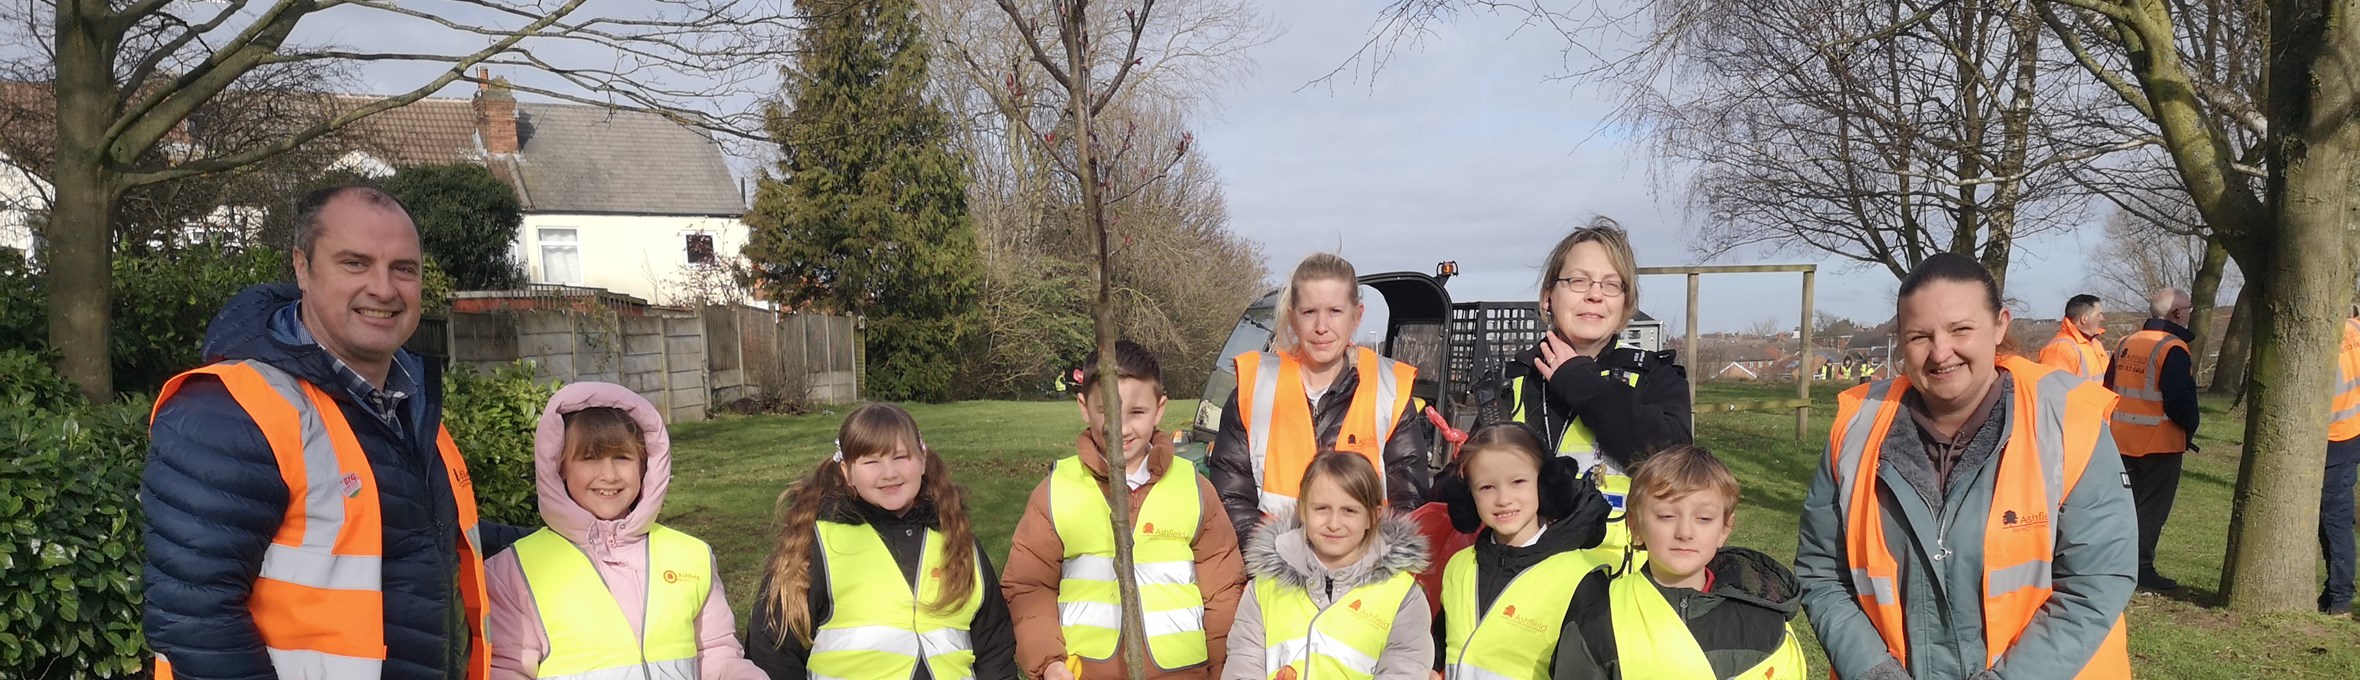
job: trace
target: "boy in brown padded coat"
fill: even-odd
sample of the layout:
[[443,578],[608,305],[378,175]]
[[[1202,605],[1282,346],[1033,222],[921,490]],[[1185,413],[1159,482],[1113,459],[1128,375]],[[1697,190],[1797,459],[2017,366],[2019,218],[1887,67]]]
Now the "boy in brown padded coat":
[[[1186,460],[1176,458],[1168,436],[1156,430],[1165,405],[1160,369],[1152,355],[1136,343],[1121,341],[1115,350],[1123,419],[1112,428],[1121,433],[1135,542],[1134,553],[1146,617],[1148,679],[1213,679],[1225,662],[1228,633],[1246,580],[1239,543],[1214,487]],[[1083,676],[1098,678],[1124,677],[1116,639],[1120,621],[1112,580],[1111,526],[1104,494],[1109,480],[1105,450],[1103,405],[1094,395],[1098,358],[1095,353],[1084,362],[1080,407],[1090,426],[1076,438],[1077,455],[1061,460],[1031,495],[1017,527],[1001,585],[1017,631],[1017,665],[1029,678],[1071,680],[1067,657],[1080,657]],[[1193,516],[1194,522],[1170,520]]]

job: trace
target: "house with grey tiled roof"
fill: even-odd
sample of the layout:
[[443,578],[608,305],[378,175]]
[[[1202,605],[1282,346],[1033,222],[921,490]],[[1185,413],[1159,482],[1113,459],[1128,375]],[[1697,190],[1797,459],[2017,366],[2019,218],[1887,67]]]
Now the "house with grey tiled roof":
[[656,114],[577,104],[517,102],[502,81],[495,79],[469,99],[429,98],[361,120],[359,138],[372,140],[369,151],[357,151],[346,159],[347,167],[378,176],[409,165],[461,162],[483,163],[515,190],[524,210],[524,223],[511,255],[524,267],[528,282],[601,288],[660,303],[673,300],[682,281],[697,269],[727,263],[747,242],[746,202],[717,142],[705,133]]

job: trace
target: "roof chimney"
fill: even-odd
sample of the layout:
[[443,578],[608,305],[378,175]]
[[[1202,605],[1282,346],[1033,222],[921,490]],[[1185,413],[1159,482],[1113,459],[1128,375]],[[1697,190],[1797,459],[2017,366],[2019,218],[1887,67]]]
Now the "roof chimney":
[[491,77],[487,68],[479,68],[476,79],[480,88],[473,98],[478,136],[486,156],[513,156],[519,149],[516,113],[517,106],[508,82],[504,77],[497,78]]

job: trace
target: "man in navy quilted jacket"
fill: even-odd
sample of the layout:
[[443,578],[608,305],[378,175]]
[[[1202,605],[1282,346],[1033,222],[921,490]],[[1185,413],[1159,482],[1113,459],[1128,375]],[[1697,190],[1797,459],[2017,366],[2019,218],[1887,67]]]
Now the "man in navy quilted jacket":
[[159,677],[203,679],[324,678],[461,678],[475,675],[485,645],[469,611],[481,589],[481,560],[522,535],[518,529],[485,524],[480,535],[464,518],[473,516],[472,482],[441,430],[440,368],[401,348],[418,324],[423,259],[419,234],[399,201],[372,187],[337,187],[308,194],[297,204],[297,242],[292,256],[296,285],[267,284],[241,291],[211,321],[203,352],[207,366],[175,378],[159,396],[141,494],[145,515],[145,634],[159,656]]

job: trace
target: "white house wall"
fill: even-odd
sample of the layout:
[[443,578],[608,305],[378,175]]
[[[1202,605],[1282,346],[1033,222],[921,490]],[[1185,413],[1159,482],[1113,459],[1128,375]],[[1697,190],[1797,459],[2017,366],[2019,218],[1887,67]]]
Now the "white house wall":
[[0,153],[0,247],[10,248],[29,253],[33,246],[34,238],[31,215],[48,208],[53,189],[47,182],[14,164],[6,155]]
[[[569,214],[526,214],[514,255],[524,264],[527,281],[601,288],[661,304],[669,302],[678,292],[679,282],[688,271],[687,237],[693,233],[713,235],[716,257],[723,261],[734,260],[747,241],[747,226],[737,218],[681,216],[636,216]],[[547,278],[541,238],[545,229],[575,229],[581,265],[579,280],[555,281]]]

